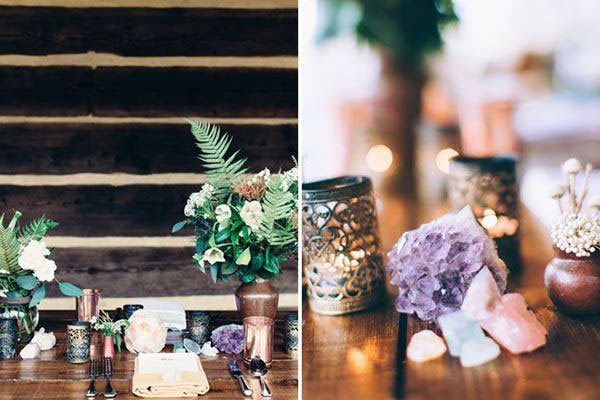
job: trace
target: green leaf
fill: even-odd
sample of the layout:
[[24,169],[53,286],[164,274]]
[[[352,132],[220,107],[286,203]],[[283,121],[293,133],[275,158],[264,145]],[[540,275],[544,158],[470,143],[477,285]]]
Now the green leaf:
[[175,233],[180,231],[187,223],[188,222],[184,220],[184,221],[177,222],[177,223],[173,225],[172,229],[172,233]]
[[210,266],[211,277],[214,283],[216,283],[218,278],[219,266],[218,264],[214,264]]
[[262,253],[258,253],[253,256],[251,262],[252,270],[254,271],[258,271],[262,266],[264,262],[264,256]]
[[31,290],[35,288],[35,287],[38,283],[38,281],[34,276],[30,275],[26,275],[24,276],[18,276],[16,280],[18,285],[22,288],[26,290]]
[[32,297],[30,301],[29,306],[31,308],[38,305],[43,298],[44,298],[46,293],[45,287],[43,284],[37,288],[33,293]]
[[46,234],[50,230],[56,228],[59,224],[52,220],[48,219],[44,216],[43,216],[31,222],[26,226],[21,229],[20,238],[20,242],[24,245],[28,244],[31,240],[41,240]]
[[235,264],[247,266],[250,263],[251,259],[251,253],[250,248],[246,248],[235,260]]
[[251,232],[251,230],[248,226],[244,226],[241,230],[240,232],[242,239],[246,242],[247,242]]
[[230,237],[230,230],[229,228],[225,228],[221,230],[217,232],[217,233],[215,236],[215,241],[218,243],[220,243],[226,240]]
[[277,257],[270,257],[268,261],[265,263],[264,268],[268,271],[274,274],[278,274],[280,272],[279,267],[279,261]]
[[224,275],[230,275],[234,274],[237,270],[238,268],[235,264],[231,263],[224,263],[222,267],[221,268],[221,274]]
[[[0,221],[0,268],[0,269],[8,271],[15,274],[21,271],[21,268],[18,264],[18,259],[20,255],[20,244],[16,234],[15,230],[9,228],[5,228]],[[4,216],[2,214],[2,219],[0,219],[1,222]]]
[[59,289],[64,296],[76,297],[81,296],[83,295],[83,291],[78,287],[70,283],[66,282],[59,282]]
[[241,276],[241,278],[240,278],[243,283],[249,283],[253,281],[254,281],[255,277],[254,273],[250,272],[248,272]]
[[193,261],[200,270],[204,273],[206,273],[205,268],[204,262],[202,260],[202,255],[196,254],[195,254],[194,255],[192,258]]
[[204,240],[204,238],[200,237],[196,239],[196,251],[198,255],[202,256],[206,248],[206,244]]
[[122,346],[122,338],[120,334],[115,334],[114,337],[115,346],[116,346],[118,352],[121,352]]

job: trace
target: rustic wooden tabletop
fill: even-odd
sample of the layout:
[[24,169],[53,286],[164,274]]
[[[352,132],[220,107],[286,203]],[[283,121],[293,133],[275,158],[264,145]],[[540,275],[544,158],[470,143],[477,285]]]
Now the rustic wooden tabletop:
[[[0,400],[62,399],[60,400],[84,399],[89,380],[87,374],[88,364],[70,364],[65,361],[65,333],[66,323],[75,317],[75,312],[55,311],[42,312],[40,325],[57,335],[57,346],[51,350],[42,352],[41,359],[29,360],[16,359],[0,361]],[[272,390],[274,399],[298,399],[298,362],[283,351],[284,325],[284,316],[292,311],[278,313],[276,324],[274,361],[266,379]],[[210,391],[202,398],[211,399],[239,399],[244,398],[237,383],[230,375],[227,365],[231,356],[220,354],[215,358],[200,356],[202,365],[210,384]],[[113,384],[118,393],[117,399],[138,399],[131,392],[131,384],[135,355],[126,351],[116,354],[114,366]],[[228,323],[239,322],[237,312],[212,312],[215,327]],[[251,377],[242,366],[243,373],[254,390],[254,399],[261,398],[258,380]],[[103,390],[103,381],[98,380],[98,390]],[[170,352],[170,345],[165,349]],[[103,398],[100,393],[96,398]]]
[[[499,358],[481,366],[470,368],[461,367],[459,360],[446,354],[443,358],[425,363],[416,363],[405,360],[406,342],[414,333],[428,326],[415,317],[407,317],[396,312],[392,303],[398,291],[389,287],[386,300],[377,308],[341,317],[319,315],[311,312],[304,300],[303,313],[303,399],[437,399],[502,399],[587,400],[600,399],[600,317],[574,318],[558,313],[547,295],[543,285],[543,270],[553,254],[547,236],[530,212],[522,210],[521,250],[523,263],[523,272],[511,276],[509,291],[521,293],[549,333],[547,345],[534,353],[523,355],[512,355],[504,349]],[[413,202],[396,199],[384,201],[379,220],[384,251],[388,251],[403,231],[410,229],[445,212],[444,207],[417,205]]]

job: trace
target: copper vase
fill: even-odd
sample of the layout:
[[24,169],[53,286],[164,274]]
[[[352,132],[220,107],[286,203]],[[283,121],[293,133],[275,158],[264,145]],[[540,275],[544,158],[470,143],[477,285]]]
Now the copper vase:
[[102,356],[105,357],[110,358],[114,358],[115,354],[114,344],[114,340],[112,336],[104,336],[103,341],[103,352]]
[[547,291],[553,302],[559,310],[567,314],[578,315],[588,315],[600,312],[600,254],[596,252],[587,257],[578,257],[555,248],[555,257],[550,261],[545,270],[544,280]]
[[272,361],[274,328],[274,322],[277,310],[279,294],[269,281],[258,279],[256,281],[242,285],[235,291],[236,303],[237,307],[244,324],[244,361],[246,365],[249,365],[251,359],[258,355],[269,367]]

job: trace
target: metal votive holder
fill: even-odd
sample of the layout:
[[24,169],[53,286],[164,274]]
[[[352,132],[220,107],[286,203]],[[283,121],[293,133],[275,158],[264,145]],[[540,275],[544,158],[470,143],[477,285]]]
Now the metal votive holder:
[[210,313],[203,311],[191,311],[189,314],[188,328],[189,332],[189,337],[199,345],[201,346],[209,340],[210,332]]
[[127,304],[123,306],[124,317],[125,319],[129,319],[133,314],[136,311],[144,308],[144,306],[140,304]]
[[12,317],[0,317],[0,360],[11,359],[15,357],[17,348],[18,338],[18,323],[16,318]]
[[295,357],[299,356],[298,355],[299,335],[298,315],[294,314],[288,314],[285,319],[285,349],[286,353],[290,354]]
[[66,360],[71,363],[84,363],[90,360],[91,329],[90,323],[86,321],[72,321],[67,325],[66,348]]

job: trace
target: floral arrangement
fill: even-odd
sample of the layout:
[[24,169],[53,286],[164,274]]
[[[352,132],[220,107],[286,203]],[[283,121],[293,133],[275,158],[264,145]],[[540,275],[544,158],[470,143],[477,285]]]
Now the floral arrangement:
[[398,286],[399,294],[395,302],[397,311],[411,314],[416,312],[418,317],[427,321],[431,321],[446,313],[457,310],[461,307],[467,290],[473,279],[483,267],[488,267],[502,293],[506,289],[508,271],[504,262],[498,257],[494,242],[477,222],[469,205],[458,212],[448,214],[429,223],[424,224],[415,230],[404,233],[401,238],[388,255],[388,269],[391,273],[391,284]]
[[185,220],[174,225],[172,231],[177,232],[187,225],[194,228],[196,235],[196,253],[193,257],[193,262],[204,274],[208,269],[214,282],[238,278],[245,284],[258,278],[268,280],[281,274],[280,264],[297,249],[298,179],[296,167],[284,172],[272,173],[266,169],[250,177],[244,168],[245,159],[238,159],[239,150],[228,156],[232,138],[227,134],[221,132],[219,127],[205,122],[191,122],[191,129],[200,150],[200,158],[206,170],[207,180],[199,192],[191,194],[184,209]]
[[[577,176],[583,171],[583,167],[579,160],[572,158],[563,163],[562,168],[566,183],[555,186],[551,195],[557,202],[561,214],[558,220],[551,229],[551,237],[555,246],[566,253],[571,253],[578,257],[586,257],[600,249],[600,197],[591,198],[590,205],[594,212],[588,214],[582,211],[585,198],[588,194],[589,176],[593,168],[589,162],[586,166],[581,189],[577,194]],[[568,208],[563,207],[563,198],[567,198]]]
[[243,351],[244,345],[244,329],[242,325],[234,324],[229,324],[216,328],[211,335],[211,340],[214,347],[220,351],[230,354],[239,354]]
[[95,316],[91,319],[90,323],[93,329],[97,331],[102,332],[105,337],[113,337],[116,346],[119,352],[121,351],[123,340],[122,336],[124,330],[128,328],[130,323],[127,319],[123,319],[113,322],[112,318],[105,311],[101,311],[99,316]]
[[42,216],[23,227],[19,226],[18,221],[22,214],[17,210],[8,226],[4,226],[4,214],[0,218],[0,297],[9,298],[20,298],[30,296],[29,307],[34,307],[45,297],[46,291],[45,284],[54,280],[63,294],[67,296],[79,296],[83,295],[82,291],[75,285],[65,282],[61,282],[56,279],[55,274],[57,267],[56,263],[48,258],[51,252],[47,247],[43,239],[48,231],[57,227],[58,223]]

